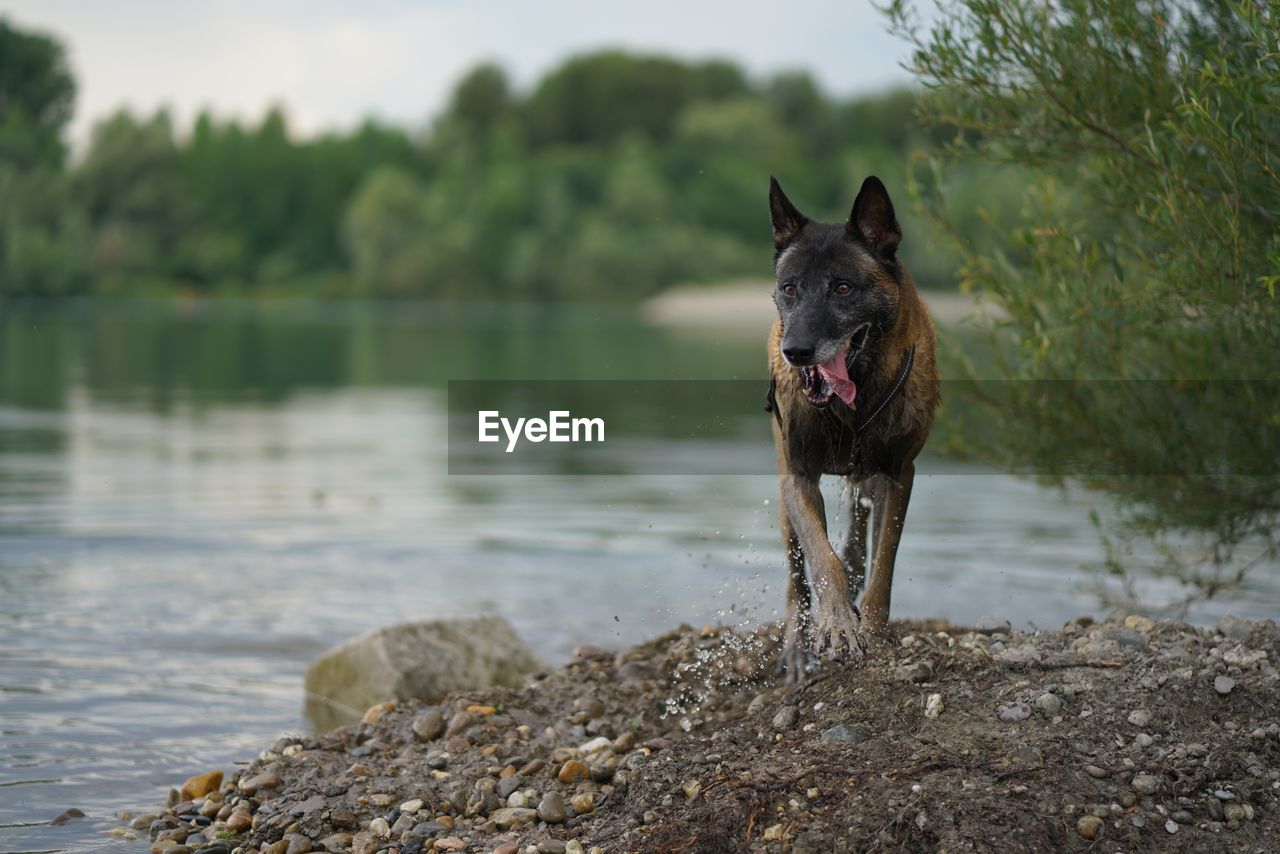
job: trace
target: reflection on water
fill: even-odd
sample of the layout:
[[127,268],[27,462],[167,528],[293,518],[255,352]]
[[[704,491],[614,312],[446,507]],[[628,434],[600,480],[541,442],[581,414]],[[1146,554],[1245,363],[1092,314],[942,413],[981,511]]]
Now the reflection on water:
[[[160,304],[83,304],[2,309],[0,330],[0,851],[100,846],[111,813],[160,803],[170,785],[195,772],[250,757],[282,732],[303,730],[300,672],[311,658],[337,640],[399,620],[493,611],[504,614],[544,658],[560,661],[575,643],[630,643],[678,622],[773,620],[782,605],[783,577],[772,476],[645,475],[646,443],[631,444],[626,476],[448,476],[445,449],[445,382],[450,379],[568,379],[759,378],[763,373],[760,338],[656,330],[615,309],[480,308],[350,304],[308,309],[217,306],[176,311]],[[1021,624],[1051,625],[1094,607],[1079,566],[1099,554],[1083,505],[1023,481],[959,467],[918,480],[895,587],[895,613],[969,620],[994,612]],[[60,827],[30,826],[74,805],[92,818]],[[1270,592],[1235,610],[1274,613],[1277,598]],[[728,453],[771,455],[766,443],[743,442]]]

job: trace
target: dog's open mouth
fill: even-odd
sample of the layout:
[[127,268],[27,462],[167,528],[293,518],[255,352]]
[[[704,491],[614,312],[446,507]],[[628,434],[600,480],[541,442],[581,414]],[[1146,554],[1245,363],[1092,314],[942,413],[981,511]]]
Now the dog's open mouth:
[[826,408],[838,397],[852,410],[856,409],[857,385],[849,376],[849,369],[867,341],[870,324],[865,322],[852,335],[846,348],[819,365],[798,367],[808,402],[818,408]]

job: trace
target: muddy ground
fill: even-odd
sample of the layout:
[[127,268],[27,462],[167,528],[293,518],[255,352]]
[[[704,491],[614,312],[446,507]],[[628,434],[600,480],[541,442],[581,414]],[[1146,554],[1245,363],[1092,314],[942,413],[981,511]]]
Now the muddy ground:
[[134,822],[156,852],[302,852],[542,851],[1013,851],[1106,850],[1275,851],[1280,845],[1280,637],[1274,624],[1228,618],[1209,630],[1132,616],[1096,625],[1084,617],[1055,632],[1011,634],[1006,625],[987,624],[980,630],[916,622],[896,623],[896,638],[857,663],[824,666],[798,686],[776,685],[770,673],[778,642],[772,627],[751,633],[685,627],[622,652],[580,648],[576,661],[537,678],[524,690],[486,690],[452,697],[443,705],[404,704],[372,708],[363,721],[320,736],[283,739],[230,778],[189,781],[184,801]]

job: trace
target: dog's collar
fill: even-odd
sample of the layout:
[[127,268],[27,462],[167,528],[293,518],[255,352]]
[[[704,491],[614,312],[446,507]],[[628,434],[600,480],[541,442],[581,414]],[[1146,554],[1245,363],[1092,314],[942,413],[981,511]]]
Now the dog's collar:
[[874,420],[904,388],[913,367],[915,348],[914,343],[906,353],[893,384],[889,391],[878,405],[857,422],[855,430],[857,434],[862,434]]
[[[862,434],[874,420],[904,388],[912,370],[916,348],[914,343],[905,354],[893,384],[889,391],[881,401],[857,423],[855,428],[856,434]],[[776,377],[771,377],[770,386],[766,396],[765,411],[772,413],[781,426],[781,418],[776,402]]]

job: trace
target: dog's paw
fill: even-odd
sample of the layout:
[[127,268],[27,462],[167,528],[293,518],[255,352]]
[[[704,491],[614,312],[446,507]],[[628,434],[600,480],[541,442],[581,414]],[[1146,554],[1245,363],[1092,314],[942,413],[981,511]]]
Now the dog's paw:
[[802,639],[789,632],[774,669],[774,677],[781,680],[784,685],[795,685],[804,681],[807,677],[815,662],[806,642]]
[[821,657],[836,661],[850,660],[862,657],[868,651],[868,640],[860,624],[860,617],[851,604],[842,603],[832,608],[821,607],[814,632],[813,651]]

